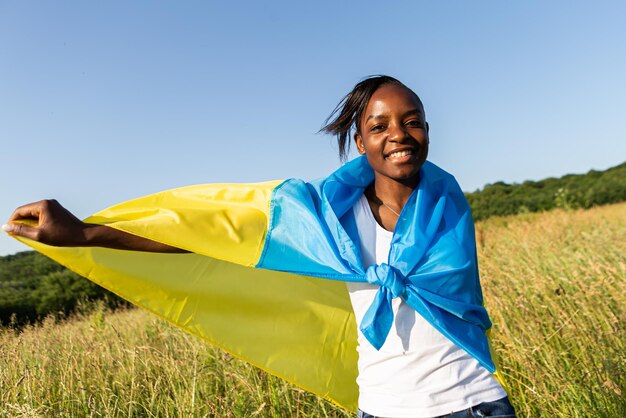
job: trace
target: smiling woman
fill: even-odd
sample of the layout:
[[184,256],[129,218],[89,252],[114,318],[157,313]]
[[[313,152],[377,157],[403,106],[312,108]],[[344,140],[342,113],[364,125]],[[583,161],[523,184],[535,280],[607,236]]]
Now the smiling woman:
[[428,127],[422,102],[414,92],[392,77],[382,76],[367,79],[357,85],[336,108],[327,121],[336,115],[335,119],[322,129],[326,132],[337,135],[341,155],[344,159],[349,145],[349,136],[354,126],[354,139],[358,152],[366,156],[371,167],[380,174],[375,182],[366,189],[365,193],[369,200],[376,220],[388,230],[393,231],[396,221],[410,194],[419,181],[419,171],[426,160],[428,153]]
[[[400,85],[390,84],[381,87],[371,97],[364,114],[365,118],[355,135],[355,141],[359,153],[367,156],[368,162],[380,177],[366,192],[374,211],[377,221],[392,232],[395,227],[394,216],[389,220],[379,215],[381,206],[390,210],[396,217],[408,198],[407,194],[400,191],[400,184],[410,190],[414,189],[419,181],[419,171],[426,160],[428,152],[428,129],[421,102],[415,93]],[[387,190],[392,192],[386,196],[382,196]],[[377,194],[376,185],[380,188]],[[391,205],[397,209],[392,209]]]
[[[513,416],[514,412],[501,385],[476,356],[472,357],[462,343],[413,305],[405,290],[400,291],[400,298],[394,297],[392,308],[395,318],[382,348],[371,344],[370,330],[362,326],[372,318],[370,301],[379,296],[379,284],[347,283],[357,322],[361,324],[359,331],[359,414],[363,417],[380,416],[391,417],[438,416],[450,413],[461,416],[496,416]],[[351,130],[359,154],[365,156],[374,173],[374,181],[368,185],[353,211],[364,265],[391,265],[393,271],[402,261],[393,259],[397,252],[403,225],[398,225],[411,209],[410,199],[431,179],[423,179],[429,171],[424,166],[428,154],[429,136],[424,107],[417,94],[393,77],[379,76],[363,80],[347,95],[331,115],[324,130],[337,136],[341,154],[345,154]],[[437,269],[453,262],[454,258],[467,251],[467,247],[454,248],[454,243],[447,243],[448,257],[440,260]],[[440,287],[468,285],[461,281],[445,281],[437,285],[438,292],[445,294],[451,290]],[[436,244],[424,242],[429,238],[417,234],[408,245],[417,246]],[[445,236],[436,234],[428,237],[445,241]],[[457,198],[455,203],[467,206],[463,198]],[[411,234],[417,226],[413,224],[406,233]],[[463,240],[474,240],[473,232]],[[482,295],[475,301],[482,304]],[[434,210],[426,215],[435,216]],[[463,325],[456,332],[462,332]]]
[[418,173],[428,154],[428,129],[421,103],[415,94],[408,89],[398,85],[391,84],[380,87],[372,96],[364,113],[365,118],[355,135],[356,146],[360,154],[366,155],[370,164],[375,170],[391,180],[398,182],[408,181],[410,186],[415,187],[419,178]]
[[341,156],[345,157],[351,134],[361,155],[325,178],[310,183],[298,179],[245,185],[225,184],[194,186],[159,193],[111,207],[81,222],[55,202],[46,201],[17,208],[5,230],[47,255],[148,310],[258,366],[354,411],[360,406],[359,416],[409,417],[466,416],[514,416],[489,349],[487,334],[491,324],[483,303],[477,268],[473,225],[465,197],[453,177],[428,161],[428,128],[422,103],[414,92],[392,77],[376,76],[360,81],[333,112],[324,131],[338,135]]

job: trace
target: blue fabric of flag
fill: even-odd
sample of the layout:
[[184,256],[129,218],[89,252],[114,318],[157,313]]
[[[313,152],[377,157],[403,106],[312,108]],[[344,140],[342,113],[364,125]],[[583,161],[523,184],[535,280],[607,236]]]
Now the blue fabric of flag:
[[478,272],[473,222],[468,204],[454,177],[432,163],[426,162],[420,171],[420,181],[401,212],[393,235],[388,262],[379,265],[363,266],[358,237],[352,208],[374,178],[374,173],[363,155],[344,165],[328,177],[311,182],[294,179],[287,180],[275,189],[271,201],[269,226],[262,255],[256,267],[336,280],[371,283],[381,286],[360,325],[360,330],[371,344],[378,349],[383,345],[393,323],[392,299],[400,297],[444,335],[475,358],[491,372],[495,372],[495,366],[490,354],[486,332],[492,325],[484,307]]

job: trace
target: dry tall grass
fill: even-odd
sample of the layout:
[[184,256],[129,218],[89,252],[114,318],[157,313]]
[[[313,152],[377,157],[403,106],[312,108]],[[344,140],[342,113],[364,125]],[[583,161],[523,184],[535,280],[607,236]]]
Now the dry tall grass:
[[108,315],[99,309],[89,316],[58,324],[51,318],[41,325],[16,333],[6,330],[0,334],[0,402],[6,416],[65,416],[69,417],[100,416],[108,417],[123,416],[152,417],[221,416],[346,416],[341,412],[313,396],[235,359],[143,311],[133,309]]
[[570,212],[556,210],[549,213],[521,215],[489,220],[476,226],[481,270],[487,305],[494,323],[494,336],[515,404],[520,416],[599,417],[626,417],[626,411],[626,296],[626,203]]
[[[545,213],[493,219],[477,225],[477,237],[485,298],[494,323],[494,343],[509,385],[509,391],[520,417],[626,417],[626,401],[623,393],[626,388],[626,203],[583,211]],[[236,360],[179,331],[142,311],[132,310],[111,314],[98,310],[88,315],[58,324],[52,319],[18,333],[8,329],[0,330],[0,416],[95,416],[164,417],[177,416],[342,417],[348,414],[317,398]]]

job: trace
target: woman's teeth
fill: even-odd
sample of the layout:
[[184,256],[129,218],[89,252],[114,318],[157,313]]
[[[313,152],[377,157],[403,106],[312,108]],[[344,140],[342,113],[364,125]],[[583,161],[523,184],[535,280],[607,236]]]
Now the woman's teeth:
[[412,154],[413,153],[409,150],[404,150],[406,151],[400,151],[389,154],[387,158],[397,158],[407,156]]

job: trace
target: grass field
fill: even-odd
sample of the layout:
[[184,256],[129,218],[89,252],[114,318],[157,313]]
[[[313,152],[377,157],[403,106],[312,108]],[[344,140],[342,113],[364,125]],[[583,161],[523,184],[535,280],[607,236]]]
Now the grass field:
[[[494,326],[494,342],[509,388],[510,395],[520,417],[626,417],[626,237],[626,203],[581,211],[559,211],[490,219],[477,225],[477,240],[484,293]],[[57,416],[168,417],[172,416],[263,417],[346,417],[350,414],[239,361],[139,310],[112,313],[96,311],[60,323],[51,318],[41,324],[19,332],[0,328],[0,416],[15,417]]]

